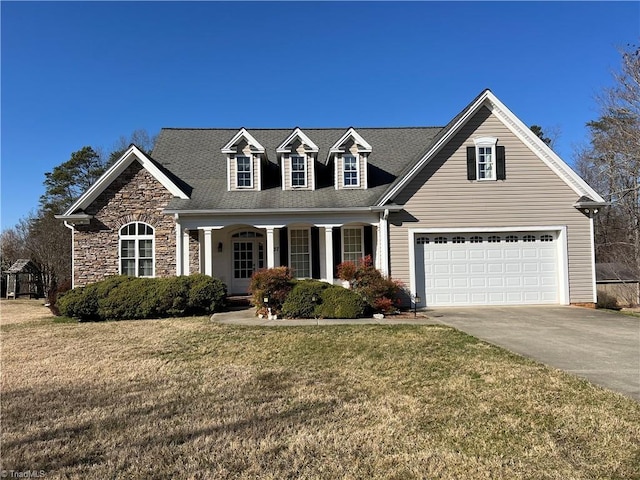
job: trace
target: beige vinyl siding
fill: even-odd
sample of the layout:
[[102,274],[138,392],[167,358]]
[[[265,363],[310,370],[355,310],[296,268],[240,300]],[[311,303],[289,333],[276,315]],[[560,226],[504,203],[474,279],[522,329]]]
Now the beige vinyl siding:
[[236,155],[231,154],[228,161],[229,179],[230,190],[261,190],[260,167],[261,156],[258,154],[253,154],[249,145],[244,141],[238,144],[237,149],[239,156],[245,156],[251,158],[252,168],[252,188],[242,187],[238,187],[237,182],[237,172]]
[[[396,203],[405,205],[405,211],[390,215],[390,252],[392,277],[410,283],[409,245],[408,228],[448,228],[546,226],[567,226],[569,293],[571,303],[594,302],[590,220],[573,206],[579,196],[487,109],[483,107],[406,187],[395,199]],[[506,181],[467,181],[466,160],[466,146],[473,146],[473,137],[498,137],[498,145],[505,145]]]

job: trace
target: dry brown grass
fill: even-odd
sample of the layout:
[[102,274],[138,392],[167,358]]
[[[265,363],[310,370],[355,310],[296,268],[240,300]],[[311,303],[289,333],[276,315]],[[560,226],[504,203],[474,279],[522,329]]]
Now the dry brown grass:
[[255,328],[214,325],[204,318],[77,324],[53,324],[50,318],[2,325],[2,470],[45,471],[48,478],[247,478],[278,479],[392,478],[551,479],[640,478],[640,405],[634,401],[488,345],[452,329],[438,326],[360,326]]

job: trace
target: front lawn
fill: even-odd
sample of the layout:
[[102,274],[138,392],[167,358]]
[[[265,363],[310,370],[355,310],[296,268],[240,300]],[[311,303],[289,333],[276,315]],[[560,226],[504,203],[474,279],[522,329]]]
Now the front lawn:
[[218,478],[316,479],[359,478],[543,479],[640,478],[640,403],[496,348],[454,330],[439,326],[346,326],[269,328],[224,326],[199,318],[72,324],[55,324],[47,317],[28,322],[2,322],[2,396],[1,471],[46,471],[46,478]]

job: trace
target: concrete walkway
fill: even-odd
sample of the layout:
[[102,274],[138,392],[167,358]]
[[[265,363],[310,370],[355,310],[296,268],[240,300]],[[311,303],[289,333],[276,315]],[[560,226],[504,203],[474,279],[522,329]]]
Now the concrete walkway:
[[286,326],[354,324],[441,324],[453,327],[488,342],[524,356],[584,378],[593,383],[618,392],[640,401],[640,318],[607,311],[565,306],[519,306],[515,307],[487,307],[441,308],[419,312],[416,318],[410,315],[400,318],[341,320],[269,320],[255,318],[252,309],[218,313],[212,317],[212,322],[241,325]]

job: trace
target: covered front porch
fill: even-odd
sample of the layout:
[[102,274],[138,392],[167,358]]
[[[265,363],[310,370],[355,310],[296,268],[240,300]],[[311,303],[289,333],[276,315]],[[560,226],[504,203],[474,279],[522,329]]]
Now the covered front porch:
[[377,268],[388,276],[387,222],[385,213],[368,211],[355,215],[298,215],[258,217],[220,216],[213,218],[182,216],[176,217],[177,275],[186,275],[198,272],[217,277],[226,283],[230,295],[247,294],[252,274],[257,270],[282,266],[289,266],[296,278],[312,278],[332,283],[337,281],[336,266],[344,261],[356,261],[367,255],[371,256]]

